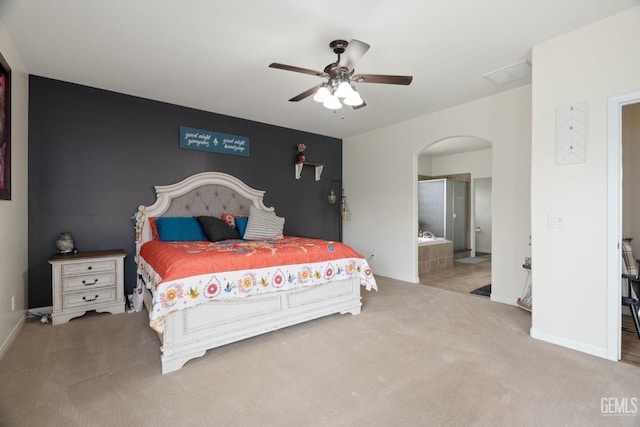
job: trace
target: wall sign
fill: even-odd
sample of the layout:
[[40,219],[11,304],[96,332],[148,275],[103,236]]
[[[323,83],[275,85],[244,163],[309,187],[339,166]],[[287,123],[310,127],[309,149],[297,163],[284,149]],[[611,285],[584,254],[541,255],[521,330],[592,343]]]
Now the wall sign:
[[245,137],[185,127],[180,126],[180,148],[219,153],[249,157],[249,138]]
[[561,165],[584,163],[586,161],[587,149],[587,103],[577,103],[556,108],[556,164]]

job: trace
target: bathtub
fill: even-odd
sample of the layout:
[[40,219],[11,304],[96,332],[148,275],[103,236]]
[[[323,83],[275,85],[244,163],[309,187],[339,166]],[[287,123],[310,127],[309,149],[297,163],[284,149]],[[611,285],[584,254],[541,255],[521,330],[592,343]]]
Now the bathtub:
[[445,241],[444,237],[437,237],[433,236],[435,237],[418,237],[418,245],[422,245],[438,243],[443,242]]
[[419,278],[422,279],[426,278],[429,272],[452,267],[453,265],[453,242],[440,237],[426,238],[422,238],[418,237]]

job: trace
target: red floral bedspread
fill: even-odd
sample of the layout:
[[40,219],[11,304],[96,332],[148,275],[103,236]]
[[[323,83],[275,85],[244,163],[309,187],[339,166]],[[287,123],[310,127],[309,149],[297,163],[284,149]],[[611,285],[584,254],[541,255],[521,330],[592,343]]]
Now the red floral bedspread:
[[281,290],[298,288],[357,277],[368,290],[378,288],[373,275],[365,259],[348,246],[338,242],[307,238],[287,236],[283,239],[263,241],[229,240],[217,242],[169,242],[151,241],[142,245],[138,259],[138,270],[153,293],[153,307],[150,313],[150,325],[160,333],[164,328],[164,317],[174,311],[195,306],[213,300],[232,299]]

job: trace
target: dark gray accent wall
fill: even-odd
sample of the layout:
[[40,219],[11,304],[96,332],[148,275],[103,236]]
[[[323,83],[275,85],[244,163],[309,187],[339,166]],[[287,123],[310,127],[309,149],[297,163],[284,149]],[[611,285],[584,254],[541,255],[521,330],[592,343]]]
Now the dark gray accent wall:
[[[134,234],[131,217],[139,204],[150,205],[155,201],[154,186],[172,184],[198,172],[217,171],[232,174],[254,188],[266,191],[264,204],[275,207],[277,215],[285,217],[285,234],[338,240],[340,223],[338,205],[329,205],[326,199],[333,181],[342,179],[342,141],[337,139],[88,87],[30,75],[28,172],[29,192],[29,222],[28,243],[29,271],[28,308],[52,305],[51,272],[47,260],[55,251],[55,241],[61,231],[71,231],[77,248],[82,251],[123,248],[128,253],[125,262],[125,287],[128,294],[135,285]],[[247,157],[179,149],[179,126],[249,137],[251,155]],[[294,170],[297,143],[307,144],[305,153],[308,161],[325,164],[322,180],[315,182],[313,168],[305,168],[299,181],[295,179]]]

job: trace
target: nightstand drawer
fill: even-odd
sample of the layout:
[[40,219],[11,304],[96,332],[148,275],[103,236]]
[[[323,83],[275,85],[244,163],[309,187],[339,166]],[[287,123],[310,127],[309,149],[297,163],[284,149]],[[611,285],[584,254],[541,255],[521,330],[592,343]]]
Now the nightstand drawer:
[[81,290],[87,290],[112,286],[115,286],[116,282],[115,272],[108,272],[106,273],[100,273],[88,275],[86,274],[78,276],[64,277],[62,279],[62,292],[76,291]]
[[63,309],[67,309],[71,308],[80,307],[90,310],[92,305],[96,305],[114,302],[116,301],[116,287],[111,287],[113,288],[100,289],[93,291],[82,292],[67,294],[63,294]]
[[62,275],[65,276],[97,272],[106,271],[115,271],[115,262],[112,260],[106,260],[102,261],[91,261],[76,263],[70,263],[62,265]]

